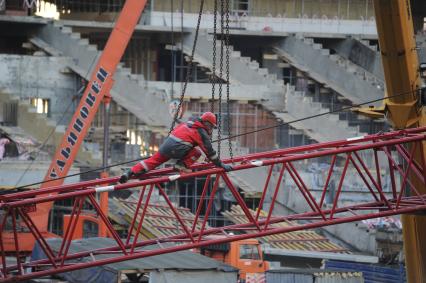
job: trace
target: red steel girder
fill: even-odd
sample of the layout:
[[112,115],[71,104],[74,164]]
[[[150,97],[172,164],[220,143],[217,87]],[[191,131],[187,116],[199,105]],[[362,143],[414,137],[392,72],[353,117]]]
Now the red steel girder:
[[[281,190],[287,189],[282,181],[285,174],[295,185],[306,203],[307,212],[285,216],[273,216],[273,201],[264,218],[258,212],[250,211],[227,175],[221,168],[217,168],[210,164],[198,164],[193,166],[194,172],[178,174],[169,168],[155,170],[145,175],[143,180],[134,180],[126,184],[108,185],[117,182],[117,177],[96,180],[0,196],[0,210],[4,211],[0,224],[0,282],[15,282],[90,267],[200,247],[207,245],[325,226],[385,216],[422,211],[426,209],[426,195],[420,195],[413,184],[425,185],[426,175],[425,160],[419,163],[413,160],[413,154],[416,148],[423,150],[423,143],[426,139],[426,128],[417,128],[348,139],[334,142],[322,143],[247,155],[234,158],[235,171],[255,168],[267,171],[260,206],[264,203],[267,187],[271,188],[272,199],[276,200]],[[35,205],[62,199],[73,199],[74,205],[70,222],[64,233],[64,237],[59,251],[52,250],[44,236],[32,222],[28,214]],[[95,198],[96,193],[131,189],[140,187],[141,191],[134,216],[129,229],[129,235],[136,235],[125,239],[119,238],[108,218],[101,210]],[[106,226],[115,243],[109,247],[76,253],[70,253],[71,239],[84,201],[89,201]],[[195,223],[191,227],[187,226],[179,209],[174,208],[163,188],[166,182],[206,176],[201,199],[198,203],[195,218],[204,220],[201,228],[197,229]],[[173,213],[171,215],[180,225],[181,234],[148,240],[139,240],[138,238],[153,190],[158,190]],[[246,223],[213,228],[206,227],[214,196],[220,181],[222,179],[241,207],[246,218]],[[330,167],[322,190],[317,197],[299,171],[296,162],[314,158],[330,158]],[[371,201],[345,206],[340,203],[345,180],[351,174],[357,176],[363,183],[365,193],[371,195]],[[23,227],[28,229],[46,255],[46,259],[32,260],[22,257],[23,253],[20,249],[16,234]],[[332,177],[338,180],[337,190],[330,208],[324,207],[324,200]],[[392,192],[385,192],[379,170],[386,170],[389,174]],[[3,245],[6,241],[15,245],[17,252],[6,256],[15,258],[15,262],[7,261]],[[140,248],[164,242],[172,242],[178,245],[145,250]],[[109,253],[110,258],[84,262],[75,260],[94,256]],[[277,227],[274,223],[302,220],[305,221],[284,227]],[[211,191],[205,214],[201,215],[202,207],[211,184]],[[278,178],[271,182],[274,168],[279,168]],[[244,230],[246,234],[235,235],[227,233],[235,230]],[[341,173],[336,170],[338,161],[344,165]],[[388,162],[379,163],[378,152]],[[406,198],[405,193],[409,188],[412,192],[412,196]],[[360,154],[361,150],[372,154]],[[350,173],[348,168],[354,168]]]

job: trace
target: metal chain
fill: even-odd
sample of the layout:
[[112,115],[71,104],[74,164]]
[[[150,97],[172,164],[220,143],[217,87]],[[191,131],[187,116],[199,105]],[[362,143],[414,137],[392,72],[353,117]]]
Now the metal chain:
[[[36,7],[37,1],[38,0],[24,0],[24,7],[29,9],[35,7]],[[0,1],[0,7],[2,2],[3,1]]]
[[173,0],[170,0],[170,10],[171,30],[171,47],[172,45],[171,54],[171,94],[172,98],[174,94],[174,90],[175,76],[176,78],[175,71],[176,71],[175,58],[176,55],[175,50],[174,30],[174,17],[173,12],[174,9],[173,4]]
[[216,54],[217,34],[217,1],[219,0],[214,0],[214,16],[213,37],[213,56],[211,81],[212,85],[211,109],[211,112],[214,113],[215,107],[214,108],[215,100],[215,89],[217,77],[216,76]]
[[178,119],[179,113],[182,106],[185,94],[189,80],[192,74],[193,66],[193,61],[196,47],[198,38],[199,31],[204,4],[204,0],[201,0],[201,2],[199,12],[197,25],[192,49],[190,58],[189,59],[187,71],[185,80],[180,98],[180,100],[170,128],[167,136],[169,136],[173,130]]
[[[226,33],[225,37],[226,49],[226,91],[227,119],[227,123],[228,137],[232,136],[231,135],[231,125],[230,104],[230,51],[229,49],[230,47],[229,24],[229,0],[225,0],[226,2],[225,13],[226,11],[226,30],[225,28]],[[230,155],[231,160],[233,160],[233,151],[232,147],[231,138],[228,138],[229,153]]]
[[222,95],[223,81],[222,83],[223,77],[223,68],[224,46],[224,40],[223,42],[224,34],[224,1],[227,1],[225,0],[221,0],[221,28],[220,35],[221,33],[220,48],[220,63],[219,77],[220,79],[219,86],[218,113],[218,119],[217,123],[218,133],[218,145],[217,154],[219,159],[220,159],[221,153],[221,146],[222,118]]

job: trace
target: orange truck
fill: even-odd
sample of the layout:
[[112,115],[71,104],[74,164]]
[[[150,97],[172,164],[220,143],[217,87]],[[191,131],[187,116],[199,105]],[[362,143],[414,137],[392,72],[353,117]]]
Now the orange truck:
[[263,253],[259,241],[255,239],[248,239],[227,243],[211,245],[203,247],[199,250],[201,254],[223,262],[232,266],[240,270],[239,275],[240,281],[241,283],[245,282],[247,277],[255,277],[264,276],[264,274],[269,268],[269,263],[263,259]]

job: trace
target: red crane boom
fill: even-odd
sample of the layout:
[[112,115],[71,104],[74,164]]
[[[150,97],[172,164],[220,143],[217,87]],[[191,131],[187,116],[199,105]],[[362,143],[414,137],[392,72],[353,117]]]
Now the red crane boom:
[[[64,181],[63,177],[67,175],[76,157],[82,143],[99,107],[105,96],[109,96],[109,92],[114,84],[113,76],[131,37],[142,12],[146,4],[146,0],[126,0],[116,24],[97,63],[92,72],[92,76],[88,83],[80,102],[65,133],[61,143],[58,147],[48,171],[44,179],[46,182],[41,185],[41,190],[54,186],[61,185]],[[29,213],[29,216],[34,224],[44,236],[53,236],[48,231],[48,219],[49,213],[52,207],[52,202],[46,202],[37,205],[37,213]],[[18,237],[23,246],[22,248],[28,252],[32,250],[35,240],[31,233],[21,232],[17,232]],[[4,249],[11,252],[15,252],[15,247],[12,242],[6,241],[14,236],[6,233],[3,238],[6,240],[3,244]]]

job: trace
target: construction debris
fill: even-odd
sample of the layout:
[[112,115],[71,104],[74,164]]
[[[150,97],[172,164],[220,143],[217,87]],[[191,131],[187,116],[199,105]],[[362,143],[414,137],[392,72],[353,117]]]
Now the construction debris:
[[[180,224],[173,215],[173,211],[167,206],[160,203],[150,203],[147,208],[147,212],[142,226],[141,233],[142,238],[147,239],[166,237],[182,234],[184,232]],[[124,199],[113,198],[109,200],[110,210],[109,217],[116,223],[123,227],[128,227],[131,223],[137,207],[138,196],[135,192],[129,198]],[[184,222],[187,227],[192,227],[195,220],[195,216],[188,208],[177,208],[177,209]],[[144,203],[141,204],[140,212],[135,223],[139,223],[141,213],[144,208]],[[196,229],[201,229],[202,219],[198,219]],[[209,228],[207,224],[205,228]]]
[[[271,235],[260,239],[261,242],[269,244],[272,248],[279,248],[289,250],[314,251],[323,252],[349,253],[348,250],[330,241],[330,240],[311,230],[301,230],[287,233]],[[233,205],[230,211],[223,212],[224,217],[228,220],[236,224],[240,224],[248,222],[240,206]],[[271,227],[287,227],[296,224],[296,222],[289,221],[286,223],[283,222],[275,224],[270,224]],[[261,211],[259,215],[259,219],[266,218],[268,214],[264,211]],[[251,209],[252,214],[255,215],[257,214]]]

